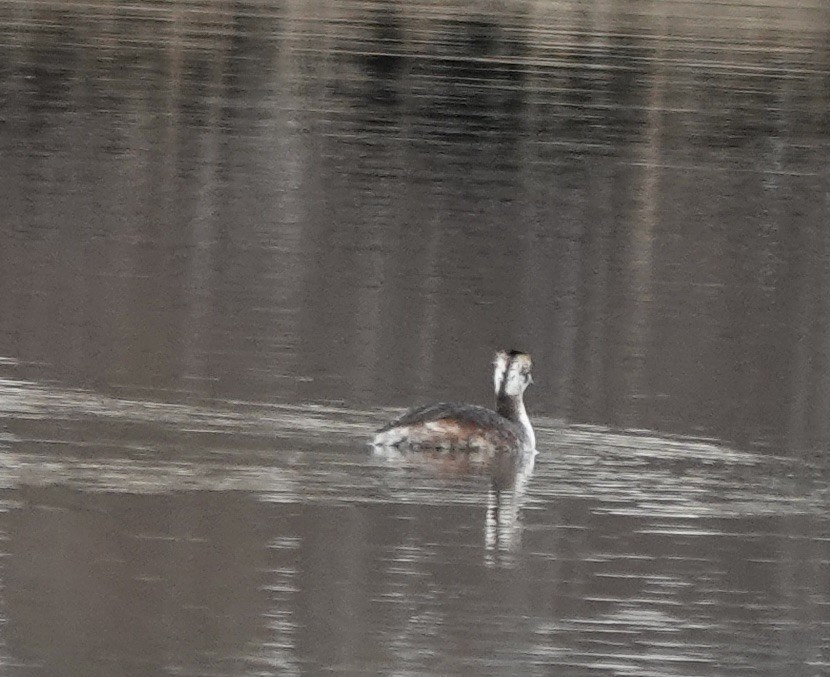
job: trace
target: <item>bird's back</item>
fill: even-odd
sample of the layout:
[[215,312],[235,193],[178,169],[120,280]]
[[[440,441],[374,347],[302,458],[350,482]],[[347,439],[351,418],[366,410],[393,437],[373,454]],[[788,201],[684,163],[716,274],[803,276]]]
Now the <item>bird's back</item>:
[[379,447],[405,447],[415,449],[438,449],[446,451],[476,451],[490,453],[501,451],[519,451],[527,445],[522,428],[496,412],[481,406],[450,402],[440,402],[410,410],[378,431],[372,444]]

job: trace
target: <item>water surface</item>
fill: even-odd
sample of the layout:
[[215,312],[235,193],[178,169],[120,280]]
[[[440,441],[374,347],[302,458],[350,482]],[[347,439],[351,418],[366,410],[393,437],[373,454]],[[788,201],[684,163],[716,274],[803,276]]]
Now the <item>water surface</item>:
[[[830,11],[825,3],[445,2],[31,2],[0,2],[0,548],[0,660],[9,675],[126,675],[389,674],[412,675],[820,675],[830,671],[830,470],[826,457],[830,395],[830,200]],[[370,432],[404,406],[444,398],[489,402],[491,353],[497,347],[520,348],[533,353],[535,386],[527,394],[540,448],[534,464],[507,483],[482,473],[452,473],[369,453]]]

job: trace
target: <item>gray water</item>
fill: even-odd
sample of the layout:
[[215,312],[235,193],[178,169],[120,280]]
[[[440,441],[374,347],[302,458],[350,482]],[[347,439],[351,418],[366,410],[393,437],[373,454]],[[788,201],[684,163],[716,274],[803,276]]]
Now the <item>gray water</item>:
[[[830,6],[825,2],[399,2],[0,0],[0,672],[11,675],[724,675],[817,676],[830,674],[830,148]],[[539,439],[536,463],[507,478],[430,466],[368,451],[370,433],[405,406],[440,399],[490,402],[490,356],[499,346],[532,352],[535,382],[527,398]]]

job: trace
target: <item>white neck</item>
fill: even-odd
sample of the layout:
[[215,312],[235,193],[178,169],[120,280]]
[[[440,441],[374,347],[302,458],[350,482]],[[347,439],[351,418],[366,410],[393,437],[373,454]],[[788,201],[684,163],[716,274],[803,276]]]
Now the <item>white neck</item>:
[[535,449],[536,447],[535,434],[533,429],[522,399],[520,399],[517,411],[519,420],[517,422],[521,425],[525,432],[528,440],[529,449]]

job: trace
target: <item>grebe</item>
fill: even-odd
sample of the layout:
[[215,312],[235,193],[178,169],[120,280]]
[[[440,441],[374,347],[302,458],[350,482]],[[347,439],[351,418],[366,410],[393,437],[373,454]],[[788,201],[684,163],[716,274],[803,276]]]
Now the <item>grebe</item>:
[[475,452],[489,458],[499,452],[527,452],[535,450],[535,436],[523,402],[523,392],[532,383],[530,354],[514,351],[497,351],[494,362],[494,384],[496,399],[496,411],[474,405],[459,403],[438,403],[410,410],[378,431],[372,443],[376,448],[393,447],[406,449]]

